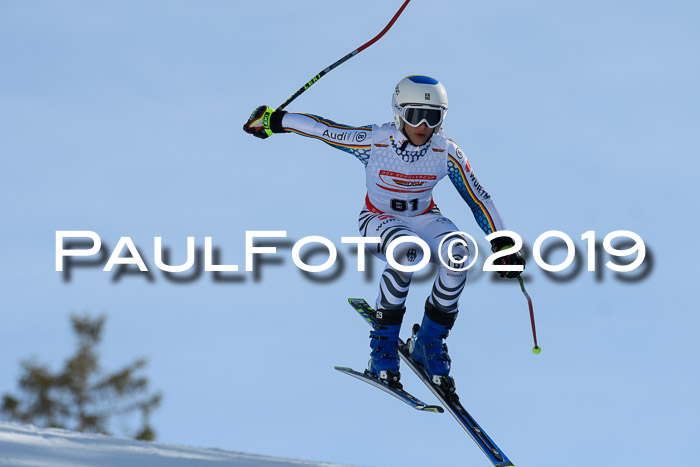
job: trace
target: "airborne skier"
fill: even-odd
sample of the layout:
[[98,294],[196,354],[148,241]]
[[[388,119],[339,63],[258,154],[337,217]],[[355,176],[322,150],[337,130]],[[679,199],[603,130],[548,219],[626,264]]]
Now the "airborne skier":
[[[275,133],[291,132],[320,140],[333,147],[352,154],[365,165],[367,194],[359,218],[359,230],[364,237],[379,236],[382,241],[370,250],[374,255],[386,262],[388,245],[398,237],[420,238],[429,245],[431,261],[438,263],[438,272],[426,302],[422,323],[413,341],[412,359],[422,366],[429,377],[437,383],[449,375],[451,362],[444,340],[453,326],[458,313],[458,301],[465,284],[467,273],[456,269],[468,258],[469,252],[465,245],[455,244],[451,250],[452,262],[448,254],[449,241],[439,248],[441,240],[460,230],[437,208],[432,196],[433,187],[446,175],[472,211],[477,223],[486,235],[506,228],[490,196],[478,182],[466,157],[458,145],[447,137],[442,127],[448,107],[447,93],[439,81],[427,76],[413,75],[403,79],[397,84],[392,97],[393,123],[355,127],[336,123],[315,115],[277,111],[267,106],[257,107],[243,128],[246,132],[263,139]],[[406,309],[405,303],[413,273],[394,268],[387,262],[381,277],[376,306],[376,327],[370,334],[370,359],[366,373],[390,386],[400,388],[398,347],[399,333]],[[415,243],[408,241],[397,246],[392,253],[396,262],[404,267],[417,264],[423,259],[423,250]],[[500,258],[501,265],[525,266],[521,253],[517,252]],[[492,250],[497,251],[513,247],[513,241],[507,237],[499,237],[492,241]],[[521,271],[500,272],[501,277],[516,278]]]

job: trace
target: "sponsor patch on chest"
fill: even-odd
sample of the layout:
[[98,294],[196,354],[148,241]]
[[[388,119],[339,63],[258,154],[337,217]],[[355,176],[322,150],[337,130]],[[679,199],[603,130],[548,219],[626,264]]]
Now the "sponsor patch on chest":
[[379,178],[382,183],[377,185],[384,190],[398,192],[413,192],[418,193],[430,190],[434,187],[438,179],[437,175],[431,174],[404,174],[399,172],[386,170],[379,170]]

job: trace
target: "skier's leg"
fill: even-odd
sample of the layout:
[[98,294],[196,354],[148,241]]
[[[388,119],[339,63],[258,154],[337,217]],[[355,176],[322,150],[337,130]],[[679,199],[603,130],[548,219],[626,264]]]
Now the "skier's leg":
[[[457,235],[450,236],[446,234],[448,238],[442,245],[439,252],[436,252],[443,261],[438,260],[438,272],[434,282],[430,296],[428,298],[429,302],[437,309],[447,313],[456,312],[459,298],[465,286],[467,275],[467,270],[461,271],[460,268],[467,264],[469,253],[466,243],[461,236]],[[453,232],[458,231],[455,226]],[[446,236],[442,236],[438,239],[440,240]]]
[[[386,214],[376,214],[364,209],[360,214],[359,223],[361,232],[364,237],[377,236],[381,238],[380,243],[370,248],[372,253],[381,260],[386,261],[387,250],[392,241],[404,236],[419,237],[416,233],[411,230],[405,218],[401,218]],[[381,277],[379,291],[376,303],[376,310],[396,310],[403,309],[413,273],[400,270],[393,267],[387,263]],[[420,246],[411,242],[405,242],[396,246],[393,251],[392,256],[395,261],[402,266],[411,266],[417,264],[423,259],[424,253]]]
[[442,341],[447,338],[457,317],[458,309],[448,312],[438,309],[430,303],[430,300],[426,300],[423,319],[417,334],[413,337],[409,346],[412,358],[423,366],[428,376],[439,382],[439,377],[448,376],[451,368],[451,361],[446,344]]
[[[399,377],[398,337],[405,310],[405,302],[413,273],[399,270],[387,263],[380,280],[379,292],[376,302],[376,321],[379,326],[370,335],[371,358],[368,367],[368,372],[386,380],[391,384],[398,385]],[[363,236],[377,236],[381,238],[381,242],[371,249],[374,255],[386,261],[387,250],[392,241],[403,236],[416,236],[403,219],[390,215],[373,213],[365,209],[361,212],[359,220],[360,230]],[[421,247],[411,242],[400,243],[393,251],[392,255],[395,261],[402,266],[408,266],[419,263],[424,256]]]
[[[379,293],[377,299],[377,308],[388,309],[394,309],[403,308],[408,292],[413,273],[394,268],[387,262],[380,281]],[[419,246],[410,242],[406,242],[397,246],[393,251],[392,255],[395,261],[402,266],[411,266],[420,262],[423,258],[423,253]],[[416,236],[409,229],[403,229],[398,236]]]
[[[458,300],[466,281],[466,271],[457,270],[467,263],[469,253],[466,244],[458,241],[461,237],[450,234],[459,230],[449,219],[442,216],[438,213],[421,215],[420,224],[412,226],[427,241],[431,248],[431,258],[438,263],[438,271],[430,295],[426,301],[425,312],[421,326],[412,344],[412,358],[422,365],[430,377],[448,376],[450,370],[451,362],[446,345],[442,342],[448,335],[457,317]],[[445,236],[449,237],[440,247],[440,243]]]

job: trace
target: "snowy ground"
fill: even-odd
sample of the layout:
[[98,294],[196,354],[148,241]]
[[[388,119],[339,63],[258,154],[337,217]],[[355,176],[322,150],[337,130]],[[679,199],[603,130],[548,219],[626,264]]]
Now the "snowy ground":
[[0,466],[27,467],[142,467],[190,467],[199,466],[268,467],[304,466],[311,467],[342,467],[337,464],[323,463],[267,457],[217,450],[138,441],[127,439],[80,433],[57,429],[43,429],[35,427],[8,423],[0,423]]

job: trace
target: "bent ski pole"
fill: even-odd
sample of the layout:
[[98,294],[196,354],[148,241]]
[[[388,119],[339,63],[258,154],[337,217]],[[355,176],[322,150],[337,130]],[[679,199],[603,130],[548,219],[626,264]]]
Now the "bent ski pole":
[[340,59],[328,67],[323,70],[315,76],[307,83],[276,109],[278,110],[282,110],[317,81],[326,74],[343,63],[361,52],[379,40],[393,25],[411,0],[405,0],[403,4],[393,17],[391,20],[379,34],[369,41]]
[[538,346],[537,341],[535,323],[532,301],[530,297],[525,288],[524,283],[522,277],[518,276],[518,280],[523,293],[527,299],[529,308],[530,318],[534,343],[534,346],[532,350],[534,354],[538,354],[541,352],[541,348]]

